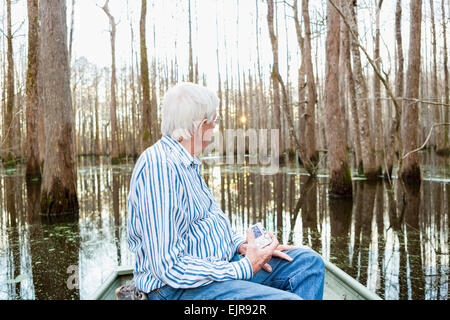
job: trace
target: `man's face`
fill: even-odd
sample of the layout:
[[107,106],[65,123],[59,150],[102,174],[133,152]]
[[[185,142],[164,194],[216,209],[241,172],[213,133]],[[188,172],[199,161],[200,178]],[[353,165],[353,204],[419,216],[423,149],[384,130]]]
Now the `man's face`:
[[215,121],[210,122],[212,123],[206,123],[203,125],[202,132],[202,141],[210,143],[216,126]]
[[[206,118],[200,124],[198,129],[194,136],[191,146],[194,152],[194,154],[197,154],[204,150],[210,143],[212,139],[214,132],[214,130],[216,126],[215,121],[208,123]],[[215,119],[216,115],[214,118]]]

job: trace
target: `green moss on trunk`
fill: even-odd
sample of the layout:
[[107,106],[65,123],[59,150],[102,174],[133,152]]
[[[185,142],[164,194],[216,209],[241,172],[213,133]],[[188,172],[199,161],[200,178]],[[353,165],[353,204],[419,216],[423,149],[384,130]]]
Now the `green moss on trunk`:
[[111,164],[114,165],[120,165],[121,163],[121,158],[119,157],[114,157],[116,158],[111,158]]
[[4,164],[5,168],[15,168],[17,165],[17,163],[15,159],[13,158],[8,158],[10,159],[6,159]]
[[148,129],[144,129],[142,137],[142,139],[144,143],[148,143],[150,140],[150,133]]

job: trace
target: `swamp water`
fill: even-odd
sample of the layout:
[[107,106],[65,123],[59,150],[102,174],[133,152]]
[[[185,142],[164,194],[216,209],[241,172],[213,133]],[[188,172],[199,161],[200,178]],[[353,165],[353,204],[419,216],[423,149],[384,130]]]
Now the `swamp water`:
[[[234,229],[243,234],[249,225],[262,220],[267,229],[277,234],[280,242],[308,245],[364,285],[385,299],[448,300],[449,259],[448,238],[449,231],[450,173],[448,159],[431,156],[427,153],[421,153],[424,178],[419,188],[409,189],[404,201],[397,180],[393,180],[395,192],[391,192],[387,181],[371,183],[355,178],[352,199],[334,199],[328,196],[327,175],[321,174],[317,179],[309,179],[297,163],[288,163],[275,175],[261,175],[258,167],[230,165],[203,165],[202,173],[206,182],[213,191],[220,206],[229,217]],[[25,183],[25,166],[20,166],[15,170],[0,170],[0,299],[88,299],[118,265],[131,265],[134,258],[127,248],[126,231],[126,202],[133,163],[111,167],[107,158],[81,158],[78,163],[78,192],[80,207],[78,217],[52,221],[39,216],[39,184]]]

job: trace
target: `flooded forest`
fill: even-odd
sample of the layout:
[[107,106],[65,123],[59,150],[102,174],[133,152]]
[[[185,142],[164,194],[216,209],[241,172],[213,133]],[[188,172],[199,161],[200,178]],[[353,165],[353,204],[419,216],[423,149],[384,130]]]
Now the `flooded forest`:
[[[192,82],[212,88],[219,98],[219,124],[215,131],[214,146],[201,154],[203,178],[236,231],[244,234],[249,226],[261,221],[282,243],[309,246],[367,288],[386,300],[449,300],[450,118],[449,39],[450,0],[125,0],[0,0],[0,300],[57,299],[90,299],[117,266],[132,265],[134,258],[127,245],[127,199],[132,172],[138,156],[161,138],[161,107],[166,90],[180,82]],[[272,159],[270,172],[263,151]]]

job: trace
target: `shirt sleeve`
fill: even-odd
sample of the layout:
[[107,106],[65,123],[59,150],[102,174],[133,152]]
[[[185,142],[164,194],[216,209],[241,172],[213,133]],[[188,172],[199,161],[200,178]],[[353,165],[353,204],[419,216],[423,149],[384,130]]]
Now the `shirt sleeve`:
[[240,245],[241,245],[246,242],[246,239],[244,237],[233,230],[232,231],[232,239],[235,251],[236,253]]
[[253,275],[250,260],[246,257],[238,261],[232,262],[209,259],[202,259],[188,255],[185,251],[187,245],[181,233],[187,228],[187,219],[180,205],[181,201],[180,181],[176,174],[176,168],[171,167],[167,162],[155,162],[148,166],[148,172],[142,175],[142,185],[144,190],[141,190],[138,202],[138,211],[142,226],[142,238],[144,254],[148,257],[148,265],[151,272],[158,279],[174,288],[192,288],[202,286],[215,281],[222,281],[236,279],[250,279]]

